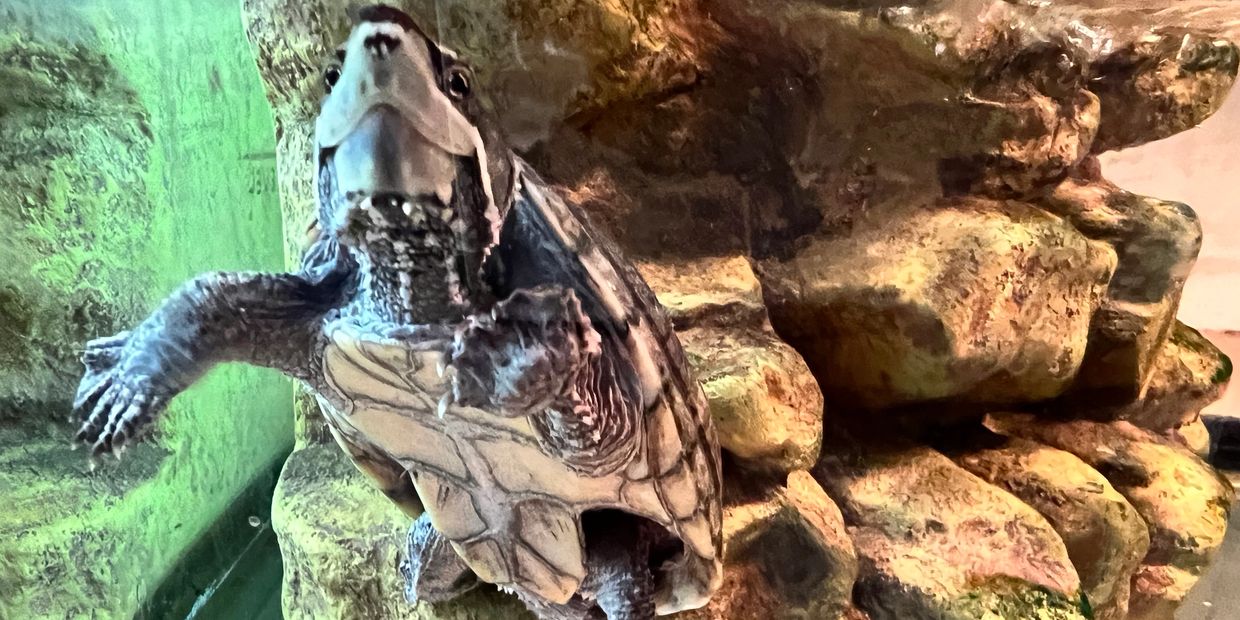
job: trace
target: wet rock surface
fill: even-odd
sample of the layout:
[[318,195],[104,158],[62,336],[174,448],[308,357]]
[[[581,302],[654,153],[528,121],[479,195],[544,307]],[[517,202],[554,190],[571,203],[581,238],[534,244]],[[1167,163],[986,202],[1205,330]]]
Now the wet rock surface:
[[708,398],[721,446],[741,463],[760,470],[787,472],[811,467],[817,459],[821,445],[823,418],[823,395],[800,354],[775,335],[766,316],[758,280],[744,257],[695,259],[670,266],[646,262],[638,267],[670,314],[690,362]]
[[1056,397],[1070,386],[1085,355],[1093,308],[1098,305],[1114,267],[1114,256],[1105,245],[1092,242],[1063,222],[1030,205],[979,199],[947,201],[840,239],[815,240],[790,260],[764,264],[768,303],[780,334],[804,353],[830,400],[869,410],[936,400],[982,403],[1026,403]]
[[1133,579],[1133,594],[1129,618],[1133,620],[1160,620],[1173,618],[1176,611],[1182,604],[1190,591],[1200,578],[1198,573],[1167,565],[1147,565],[1141,567]]
[[996,415],[988,418],[987,425],[1002,433],[1039,441],[1072,453],[1102,473],[1136,508],[1150,527],[1150,549],[1145,563],[1171,564],[1185,569],[1200,569],[1206,566],[1222,540],[1234,492],[1229,484],[1208,465],[1185,448],[1125,422],[1107,424],[1087,421],[1052,422],[1019,415]]
[[[1156,431],[1173,431],[1197,422],[1203,409],[1220,398],[1230,381],[1232,370],[1231,360],[1198,332],[1190,327],[1178,322],[1172,328],[1171,333],[1156,357],[1140,398],[1135,401],[1109,411],[1103,407],[1101,411],[1118,419],[1127,420],[1137,426]],[[1200,432],[1197,440],[1188,447],[1200,446]]]
[[1179,604],[1213,558],[1222,543],[1235,493],[1230,483],[1186,448],[1125,422],[1103,423],[1080,421],[1053,423],[1019,415],[990,416],[986,425],[1002,433],[1035,440],[1072,453],[1099,471],[1136,509],[1149,527],[1150,548],[1133,580],[1129,617],[1144,618],[1163,618]]
[[1045,203],[1048,210],[1062,216],[1089,237],[1105,241],[1114,247],[1118,257],[1117,267],[1108,287],[1105,304],[1094,314],[1090,350],[1075,387],[1090,399],[1101,404],[1131,401],[1142,393],[1159,354],[1173,327],[1183,285],[1196,260],[1201,244],[1201,228],[1195,214],[1187,205],[1133,195],[1103,181],[1068,180],[1053,189]]
[[[724,586],[709,606],[687,617],[1066,618],[1166,618],[1207,566],[1225,522],[1227,491],[1185,446],[1201,444],[1196,414],[1220,393],[1230,363],[1174,316],[1203,234],[1190,206],[1124,192],[1103,179],[1095,154],[1165,137],[1193,126],[1216,110],[1236,76],[1236,47],[1224,38],[1237,15],[1222,8],[1149,7],[1139,2],[1097,3],[928,2],[900,8],[877,2],[826,3],[809,0],[589,0],[492,2],[396,2],[476,66],[479,85],[521,154],[619,240],[665,304],[709,397],[727,462],[729,559]],[[345,0],[245,0],[246,25],[276,118],[286,236],[294,249],[312,209],[310,139],[323,60],[349,27]],[[385,618],[415,613],[391,604],[396,576],[371,567],[357,574],[353,590],[315,585],[314,609],[363,609]],[[341,524],[336,563],[300,561],[299,584],[341,583],[347,549],[393,554],[381,541],[402,531],[393,520],[383,533]],[[302,486],[287,486],[279,499],[306,527],[284,528],[281,541],[297,550],[316,536],[303,494],[332,501],[307,475]],[[1008,439],[977,432],[980,413],[1012,410],[1046,418],[995,428]],[[510,601],[483,597],[468,602],[479,619],[505,612]],[[783,571],[783,542],[811,561],[795,576]],[[871,430],[863,442],[823,441],[858,426]],[[313,614],[292,596],[285,614]]]

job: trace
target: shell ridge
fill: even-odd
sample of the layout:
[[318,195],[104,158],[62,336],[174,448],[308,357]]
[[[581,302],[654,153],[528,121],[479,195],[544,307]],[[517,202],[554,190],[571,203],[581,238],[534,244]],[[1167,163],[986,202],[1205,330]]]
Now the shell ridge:
[[[633,315],[624,315],[630,342],[641,344],[640,351],[651,353],[650,344],[662,354],[664,367],[652,355],[650,361],[661,376],[660,395],[642,409],[644,418],[664,403],[671,409],[673,422],[682,445],[679,457],[683,462],[692,459],[691,450],[701,450],[706,461],[714,492],[722,488],[721,462],[715,451],[711,450],[708,435],[714,424],[706,408],[700,385],[690,384],[687,359],[675,340],[667,319],[652,292],[632,266],[621,260],[613,242],[602,237],[598,229],[588,224],[588,217],[577,208],[554,192],[538,192],[532,201],[548,209],[561,211],[564,216],[586,224],[576,226],[574,232],[586,239],[591,250],[589,258],[596,258],[606,265],[625,289],[611,291],[616,297],[625,297],[625,305]],[[714,526],[721,511],[711,510],[708,503],[706,510],[716,562],[722,553],[722,529]],[[666,490],[655,473],[655,493],[661,507],[668,515],[672,514]],[[533,191],[543,181],[525,162],[521,162],[521,174],[529,176],[534,182],[522,185]],[[637,327],[644,325],[656,342],[639,342],[641,330],[632,329],[635,318]],[[612,282],[599,278],[597,266],[587,265],[587,271],[599,287]],[[672,516],[673,530],[681,540],[689,540],[680,522]],[[647,441],[645,455],[652,464],[657,457],[655,445]],[[678,393],[680,403],[668,398],[672,392]],[[585,264],[587,257],[579,253],[579,257]],[[688,428],[687,421],[691,421],[694,428]],[[584,244],[571,246],[578,250]]]

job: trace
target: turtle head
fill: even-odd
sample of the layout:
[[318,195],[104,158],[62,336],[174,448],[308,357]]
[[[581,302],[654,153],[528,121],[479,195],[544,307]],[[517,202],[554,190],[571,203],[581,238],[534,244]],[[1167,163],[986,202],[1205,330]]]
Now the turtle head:
[[[357,11],[354,29],[324,72],[325,95],[317,121],[315,135],[318,164],[319,219],[321,228],[373,264],[414,275],[416,295],[434,297],[445,291],[425,290],[442,284],[458,305],[477,295],[483,261],[498,239],[502,211],[510,197],[512,181],[511,155],[476,94],[471,67],[427,37],[409,16],[388,6],[372,6]],[[417,274],[442,271],[442,283],[426,281]]]

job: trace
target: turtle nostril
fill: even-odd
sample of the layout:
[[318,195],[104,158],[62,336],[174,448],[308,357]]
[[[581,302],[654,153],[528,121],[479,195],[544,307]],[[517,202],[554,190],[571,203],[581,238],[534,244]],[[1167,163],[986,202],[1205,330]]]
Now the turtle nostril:
[[384,33],[375,33],[365,38],[363,43],[365,48],[378,57],[383,57],[398,47],[400,43],[399,39]]

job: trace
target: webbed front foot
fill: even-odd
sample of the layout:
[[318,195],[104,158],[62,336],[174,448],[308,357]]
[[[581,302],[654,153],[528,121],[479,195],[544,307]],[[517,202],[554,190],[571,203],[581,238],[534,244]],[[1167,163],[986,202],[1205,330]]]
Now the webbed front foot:
[[111,453],[141,434],[163,409],[173,394],[168,390],[160,388],[151,377],[135,371],[131,362],[132,353],[129,348],[132,336],[128,331],[110,337],[89,341],[81,358],[86,370],[74,399],[73,411],[75,419],[83,420],[74,440],[91,446],[92,455]]
[[600,341],[574,292],[556,286],[516,291],[507,299],[498,303],[490,314],[472,317],[457,331],[450,357],[450,364],[454,368],[453,393],[456,402],[467,406],[495,408],[509,415],[523,415],[548,408],[571,391],[578,374],[592,356],[596,356],[600,349]]

